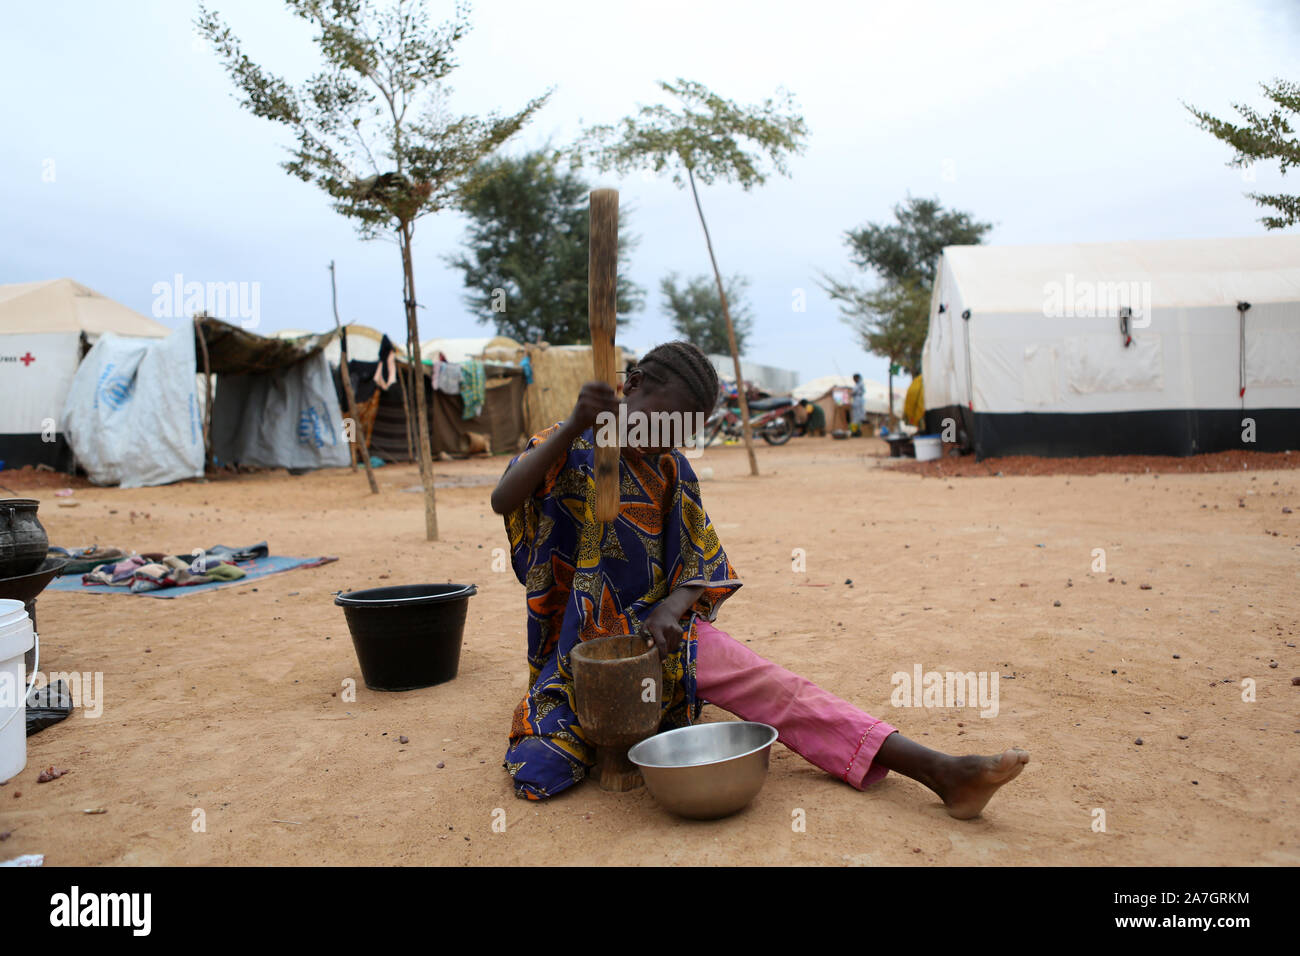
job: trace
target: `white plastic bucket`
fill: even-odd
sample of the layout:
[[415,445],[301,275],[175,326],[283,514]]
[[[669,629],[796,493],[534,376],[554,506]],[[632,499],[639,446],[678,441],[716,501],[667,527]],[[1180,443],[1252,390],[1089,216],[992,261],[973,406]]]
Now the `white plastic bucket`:
[[941,457],[942,444],[941,436],[914,436],[913,441],[916,460],[921,461],[935,460]]
[[27,681],[24,658],[27,651],[33,647],[35,638],[31,621],[22,602],[14,600],[0,600],[0,781],[8,781],[23,770],[27,763],[25,703],[30,687]]

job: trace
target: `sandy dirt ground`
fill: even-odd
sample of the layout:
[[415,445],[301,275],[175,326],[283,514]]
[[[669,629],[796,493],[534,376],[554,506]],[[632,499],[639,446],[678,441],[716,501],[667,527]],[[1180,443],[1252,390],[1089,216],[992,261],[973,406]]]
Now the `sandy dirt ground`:
[[[522,589],[510,573],[491,568],[505,533],[486,501],[505,459],[438,464],[441,542],[426,544],[414,467],[384,467],[379,497],[348,469],[291,477],[282,472],[143,490],[76,488],[77,507],[59,507],[49,481],[32,488],[53,543],[170,551],[268,540],[274,554],[339,556],[338,563],[178,600],[47,592],[38,602],[45,671],[103,672],[105,706],[97,719],[81,713],[29,739],[28,768],[0,789],[0,858],[43,852],[47,864],[1066,864],[1300,864],[1300,685],[1300,588],[1300,471],[1277,467],[1206,473],[927,477],[894,470],[878,440],[797,439],[781,449],[758,446],[762,477],[749,478],[742,448],[711,449],[703,458],[705,503],[746,586],[724,606],[718,624],[765,655],[836,692],[929,746],[952,752],[991,753],[1014,744],[1032,751],[1031,764],[974,822],[952,821],[929,791],[897,775],[859,793],[777,744],[765,788],[744,813],[707,824],[669,817],[646,791],[606,794],[590,781],[545,804],[516,800],[501,764],[511,712],[525,689]],[[424,581],[475,582],[459,678],[442,686],[394,695],[364,688],[335,590]],[[891,706],[892,674],[922,671],[999,672],[999,711]],[[36,775],[51,764],[72,772],[42,785]],[[792,571],[794,548],[806,552],[806,571]],[[1106,572],[1094,573],[1094,549],[1105,549]],[[348,678],[358,683],[355,702],[341,695]],[[708,707],[705,720],[731,719]]]

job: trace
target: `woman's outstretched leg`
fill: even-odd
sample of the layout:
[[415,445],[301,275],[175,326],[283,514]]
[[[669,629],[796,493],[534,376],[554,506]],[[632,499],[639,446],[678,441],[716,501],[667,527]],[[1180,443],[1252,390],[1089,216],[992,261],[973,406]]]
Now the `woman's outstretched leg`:
[[778,729],[780,742],[815,765],[860,790],[884,778],[889,770],[874,760],[878,750],[895,729],[801,677],[765,659],[704,620],[696,620],[697,653],[696,670],[698,696],[741,718],[768,724]]
[[1028,751],[1012,748],[993,756],[954,756],[931,750],[895,731],[884,741],[875,756],[875,762],[920,782],[938,795],[944,803],[950,815],[958,819],[970,819],[978,815],[997,790],[1017,776],[1029,759]]
[[814,764],[861,790],[894,770],[925,785],[939,796],[952,816],[965,820],[978,815],[997,789],[1017,776],[1030,756],[1023,750],[1009,750],[994,756],[952,756],[929,749],[903,736],[892,726],[760,656],[708,622],[697,619],[697,692],[702,698],[743,719],[767,723],[777,728],[781,742]]

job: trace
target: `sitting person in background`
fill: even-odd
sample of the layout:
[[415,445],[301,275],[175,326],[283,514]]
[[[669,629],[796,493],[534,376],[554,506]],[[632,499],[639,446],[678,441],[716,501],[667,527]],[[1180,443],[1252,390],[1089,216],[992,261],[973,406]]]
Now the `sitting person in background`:
[[826,420],[824,411],[819,405],[805,398],[797,407],[801,409],[803,414],[803,434],[820,437],[824,437],[826,433]]

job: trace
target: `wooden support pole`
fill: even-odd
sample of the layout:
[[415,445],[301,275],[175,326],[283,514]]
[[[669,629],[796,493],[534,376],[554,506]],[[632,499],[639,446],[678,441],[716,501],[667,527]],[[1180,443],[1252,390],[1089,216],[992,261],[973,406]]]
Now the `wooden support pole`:
[[420,348],[412,253],[412,223],[404,220],[399,229],[399,244],[403,259],[404,281],[404,297],[407,321],[408,344],[417,372],[415,387],[415,397],[417,413],[417,446],[420,457],[425,509],[426,538],[429,542],[438,540],[435,479],[432,458],[429,398],[425,392],[423,377],[423,365]]
[[749,406],[734,328],[730,313],[722,276],[711,243],[711,239],[701,206],[692,170],[687,166],[688,177],[697,210],[704,232],[709,255],[719,293],[720,302],[727,330],[729,347],[733,361],[742,421],[742,434],[749,461],[751,475],[757,476],[759,472],[754,448]]

